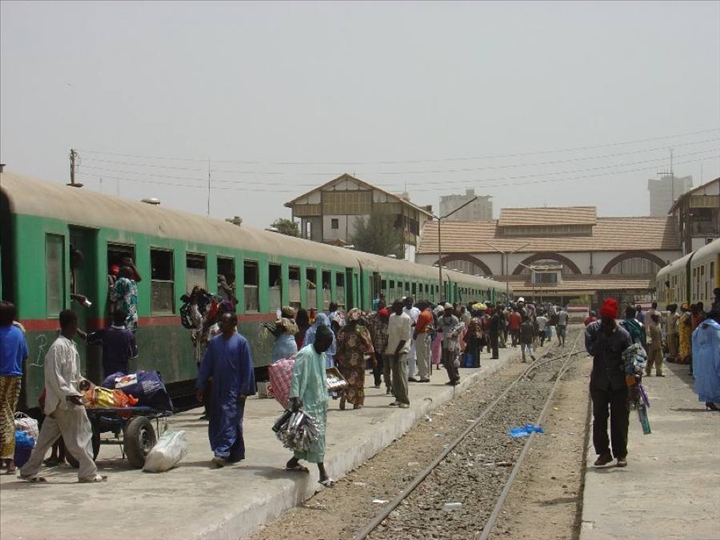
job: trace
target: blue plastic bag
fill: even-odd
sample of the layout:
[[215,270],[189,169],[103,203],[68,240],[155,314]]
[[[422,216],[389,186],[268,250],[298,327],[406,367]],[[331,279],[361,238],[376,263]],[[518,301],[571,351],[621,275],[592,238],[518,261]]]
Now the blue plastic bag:
[[528,437],[532,432],[539,433],[544,433],[544,429],[542,427],[529,423],[524,426],[520,427],[511,428],[508,433],[511,437],[515,438]]
[[26,433],[17,429],[15,432],[15,444],[16,448],[33,448],[35,445],[35,440]]

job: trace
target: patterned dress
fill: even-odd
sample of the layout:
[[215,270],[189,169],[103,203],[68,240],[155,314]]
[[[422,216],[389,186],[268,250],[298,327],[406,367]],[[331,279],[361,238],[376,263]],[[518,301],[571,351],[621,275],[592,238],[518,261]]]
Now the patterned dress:
[[677,363],[682,364],[686,364],[690,363],[691,353],[691,336],[692,332],[691,323],[691,317],[689,312],[684,312],[680,317],[678,323],[679,345],[679,356]]
[[115,303],[115,309],[122,309],[127,313],[126,324],[127,328],[134,333],[137,331],[138,316],[137,311],[138,291],[136,282],[127,278],[121,277],[116,282],[111,292],[111,301]]
[[365,355],[375,354],[370,333],[366,327],[360,324],[349,323],[341,329],[337,336],[337,349],[335,358],[340,371],[348,382],[348,386],[343,393],[343,397],[349,402],[356,406],[364,406],[364,385],[366,365]]

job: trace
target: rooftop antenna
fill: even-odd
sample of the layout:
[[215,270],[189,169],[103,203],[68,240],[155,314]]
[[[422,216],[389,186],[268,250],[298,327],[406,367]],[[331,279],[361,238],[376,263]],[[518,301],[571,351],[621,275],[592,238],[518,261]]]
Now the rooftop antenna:
[[673,148],[669,148],[670,156],[670,168],[669,172],[667,171],[659,171],[657,174],[662,177],[663,176],[669,176],[671,180],[671,199],[673,204],[676,200],[674,194],[674,182],[673,159]]

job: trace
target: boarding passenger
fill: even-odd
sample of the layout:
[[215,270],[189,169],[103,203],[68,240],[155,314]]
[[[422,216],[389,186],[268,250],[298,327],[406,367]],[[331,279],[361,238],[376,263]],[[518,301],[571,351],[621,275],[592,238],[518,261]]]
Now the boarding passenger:
[[707,410],[720,411],[720,397],[720,311],[712,310],[698,327],[692,335],[693,356],[694,390],[700,401],[704,402]]
[[84,264],[84,256],[82,252],[71,244],[70,246],[70,298],[75,301],[88,308],[91,304],[87,298],[76,290],[76,271],[82,268]]
[[681,313],[678,320],[679,351],[678,354],[677,363],[682,364],[689,364],[691,357],[691,342],[692,326],[690,311],[690,307],[687,302],[683,302],[680,307]]
[[296,344],[298,351],[304,346],[305,336],[307,330],[310,326],[310,318],[307,310],[303,308],[299,308],[296,313],[295,322],[298,328],[298,330],[295,335]]
[[[632,345],[630,334],[621,326],[616,323],[618,312],[618,302],[613,298],[607,298],[600,311],[600,320],[592,323],[585,329],[585,344],[587,352],[593,357],[593,366],[590,383],[590,392],[593,405],[593,444],[598,458],[593,465],[602,466],[609,464],[613,459],[613,453],[617,461],[618,468],[627,466],[627,448],[629,417],[628,390],[625,377],[623,351]],[[608,437],[608,416],[610,416],[610,441]],[[612,454],[609,448],[612,440]]]
[[392,393],[396,399],[389,405],[404,408],[409,408],[407,365],[407,356],[409,352],[412,338],[412,320],[409,315],[403,312],[403,303],[397,299],[392,305],[392,313],[389,318],[388,325],[388,343],[384,353],[384,370],[392,385]]
[[519,330],[522,323],[522,316],[517,308],[511,311],[508,315],[508,331],[511,337],[511,346],[516,349],[518,342]]
[[335,359],[341,373],[348,383],[347,387],[340,392],[340,401],[339,408],[344,411],[346,402],[352,403],[354,409],[361,409],[364,405],[364,383],[367,364],[366,358],[370,358],[375,353],[369,329],[361,322],[362,312],[357,308],[352,308],[347,314],[347,323],[338,333],[336,337],[337,342]]
[[79,369],[79,355],[73,339],[78,329],[78,315],[70,310],[63,310],[59,315],[61,333],[48,350],[44,360],[45,401],[44,408],[45,417],[36,443],[28,462],[20,469],[20,478],[31,482],[46,481],[43,477],[38,476],[45,454],[61,436],[68,450],[79,462],[78,478],[81,483],[104,482],[107,477],[97,474],[97,468],[93,460],[92,437],[92,427],[83,404],[82,395],[77,386],[82,379]]
[[218,294],[223,299],[232,302],[235,306],[239,302],[236,296],[235,289],[235,273],[229,273],[226,275],[218,274]]
[[203,398],[203,392],[211,376],[213,380],[210,402],[208,434],[213,455],[212,463],[219,467],[245,459],[245,447],[243,435],[243,421],[246,398],[256,393],[253,362],[249,345],[246,339],[236,331],[237,317],[236,313],[224,313],[220,319],[221,334],[211,339],[202,361],[196,382],[196,397],[199,403]]
[[121,309],[127,314],[126,319],[126,325],[128,329],[134,333],[137,331],[138,319],[137,309],[138,295],[137,283],[131,278],[134,276],[132,268],[128,266],[124,266],[120,268],[119,276],[111,292],[111,300],[115,305],[115,309]]
[[302,348],[298,354],[292,370],[292,380],[290,392],[290,408],[294,413],[301,409],[309,415],[314,418],[317,426],[318,438],[311,444],[309,449],[304,451],[294,450],[294,456],[286,464],[286,471],[309,472],[299,461],[304,460],[317,464],[319,472],[319,483],[326,487],[333,487],[335,483],[325,470],[324,461],[326,446],[327,384],[324,354],[334,341],[332,330],[327,326],[321,325],[317,327],[313,343]]
[[127,314],[121,309],[116,309],[113,315],[113,325],[93,332],[84,337],[87,345],[102,345],[102,357],[103,379],[115,373],[129,374],[129,360],[138,357],[138,351],[135,336],[126,326]]
[[13,474],[16,469],[14,462],[15,444],[15,431],[14,416],[21,389],[23,366],[29,355],[25,338],[22,331],[15,324],[16,309],[13,303],[2,301],[0,305],[0,468],[6,467],[6,474]]

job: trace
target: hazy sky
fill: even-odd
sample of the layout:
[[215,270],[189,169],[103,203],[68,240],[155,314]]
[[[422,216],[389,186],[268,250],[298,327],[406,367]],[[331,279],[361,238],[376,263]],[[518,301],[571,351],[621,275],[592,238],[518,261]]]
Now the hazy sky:
[[0,157],[9,170],[63,183],[69,181],[69,149],[80,151],[78,178],[88,188],[135,199],[156,195],[169,207],[206,214],[208,161],[212,177],[211,216],[223,218],[239,214],[249,225],[262,226],[291,213],[282,204],[346,171],[393,192],[409,191],[413,202],[438,206],[439,196],[471,189],[494,196],[495,215],[505,206],[597,205],[601,216],[647,214],[647,179],[669,167],[669,148],[674,148],[674,173],[707,181],[720,175],[720,2],[479,2],[318,3],[54,2],[0,2]]

